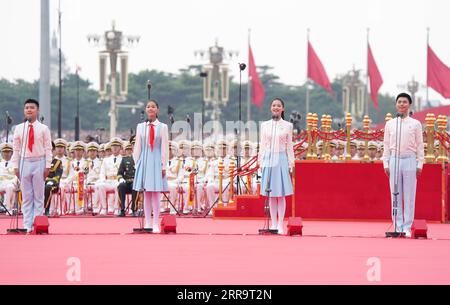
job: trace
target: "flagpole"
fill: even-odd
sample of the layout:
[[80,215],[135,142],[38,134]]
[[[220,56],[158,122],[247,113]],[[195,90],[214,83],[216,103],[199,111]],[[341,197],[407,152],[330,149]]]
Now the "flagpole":
[[[430,106],[429,105],[429,94],[428,77],[428,57],[427,59],[427,74],[426,83],[427,81],[426,88],[426,107]],[[431,28],[427,27],[427,58],[428,56],[429,40],[430,29]]]
[[367,62],[366,71],[367,71],[366,76],[366,87],[365,109],[365,115],[369,115],[369,94],[368,90],[369,82],[369,60],[368,56],[369,52],[369,36],[370,28],[367,28],[367,50],[366,54],[367,58]]
[[[306,116],[309,112],[309,98],[310,100],[309,93],[309,86],[308,69],[308,65],[307,68],[307,72],[306,89]],[[308,49],[309,39],[310,30],[311,29],[307,28],[307,55],[308,57],[308,53],[309,47]]]
[[[251,88],[250,69],[250,54],[248,54],[248,59],[247,66],[249,67],[248,69],[248,73],[247,92],[247,121],[248,123],[251,119]],[[249,52],[250,44],[250,39],[251,29],[248,29],[248,43],[247,52]]]

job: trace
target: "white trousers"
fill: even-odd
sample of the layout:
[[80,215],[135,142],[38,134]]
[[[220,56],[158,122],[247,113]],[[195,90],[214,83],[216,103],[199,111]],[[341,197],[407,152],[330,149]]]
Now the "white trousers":
[[45,171],[45,157],[40,158],[26,159],[23,162],[23,166],[21,174],[22,207],[23,221],[24,228],[31,232],[35,217],[43,215],[44,210],[45,188],[44,169]]

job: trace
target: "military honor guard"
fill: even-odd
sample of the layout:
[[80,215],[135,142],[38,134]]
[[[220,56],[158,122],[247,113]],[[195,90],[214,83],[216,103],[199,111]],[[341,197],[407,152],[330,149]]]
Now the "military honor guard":
[[99,179],[100,175],[100,170],[102,162],[98,156],[98,152],[100,148],[99,144],[95,142],[91,142],[87,144],[87,158],[86,160],[88,164],[88,173],[87,173],[85,186],[87,197],[88,208],[93,210],[99,207],[98,190],[97,192],[96,184]]
[[[99,213],[102,215],[106,215],[109,211],[113,212],[117,215],[119,215],[119,211],[118,202],[119,202],[117,188],[119,183],[118,178],[118,170],[122,160],[122,156],[120,153],[123,144],[121,138],[116,137],[111,140],[110,144],[111,148],[111,154],[109,157],[105,157],[101,165],[99,179],[96,185],[97,190],[101,207],[100,206],[100,211],[95,210],[94,212],[95,214]],[[107,201],[107,196],[109,192],[113,192],[113,200]]]
[[13,214],[14,205],[16,200],[16,196],[18,185],[18,179],[16,175],[15,176],[15,171],[11,160],[13,152],[13,146],[9,143],[2,143],[0,146],[2,161],[0,161],[0,190],[3,194],[3,206],[5,214]]
[[227,153],[228,151],[227,146],[228,148],[227,142],[223,139],[219,139],[216,144],[217,149],[216,152],[216,158],[212,165],[214,170],[213,177],[212,181],[208,181],[206,189],[210,204],[211,202],[215,203],[218,198],[219,194],[219,186],[220,182],[219,175],[219,164],[221,163],[224,167],[223,171],[222,180],[222,193],[221,193],[223,205],[227,207],[228,201],[229,191],[230,189],[228,185],[230,181],[229,176],[229,169],[230,157]]
[[[48,175],[45,181],[45,215],[50,217],[50,213],[58,209],[53,204],[53,211],[51,210],[52,204],[52,197],[58,193],[60,180],[63,172],[63,168],[62,161],[56,157],[56,152],[52,161],[50,170]],[[52,141],[53,151],[56,147]]]
[[69,214],[74,214],[80,215],[84,213],[85,206],[84,197],[85,181],[85,177],[89,170],[89,162],[84,157],[86,148],[86,144],[81,141],[77,141],[72,144],[71,149],[74,154],[74,158],[70,161],[69,170],[68,176],[66,182],[65,180],[64,193],[66,206]]
[[[131,210],[133,215],[136,215],[137,211],[136,209],[137,191],[133,189],[133,185],[135,173],[135,165],[133,157],[127,153],[122,159],[118,171],[118,182],[119,180],[118,189],[119,203],[120,211],[118,217],[124,217],[126,213],[126,194],[131,194]],[[125,151],[133,152],[134,137],[132,137],[130,142],[125,146]]]
[[374,141],[369,141],[368,146],[368,152],[369,160],[372,161],[376,161],[377,159],[377,152],[378,146],[376,142]]
[[[179,202],[179,189],[183,181],[184,175],[182,175],[183,171],[181,169],[183,166],[183,161],[182,157],[178,157],[178,146],[177,142],[173,141],[169,141],[169,158],[166,175],[168,184],[169,194],[168,198],[177,210],[181,209],[181,205]],[[175,209],[171,206],[167,206],[164,208],[169,208],[172,215],[176,213]]]
[[183,177],[182,181],[178,188],[178,205],[177,210],[178,210],[186,214],[190,212],[188,205],[188,198],[189,186],[188,184],[190,172],[189,172],[187,164],[191,157],[191,142],[187,140],[181,140],[179,144],[179,154],[182,161],[182,167],[179,174]]

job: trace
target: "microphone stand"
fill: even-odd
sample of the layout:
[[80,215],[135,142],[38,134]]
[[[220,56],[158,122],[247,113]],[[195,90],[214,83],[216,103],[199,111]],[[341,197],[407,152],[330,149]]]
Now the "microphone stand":
[[[269,158],[269,162],[268,177],[265,192],[266,190],[266,195],[264,207],[264,212],[267,217],[265,221],[263,229],[259,229],[259,234],[277,234],[279,230],[275,229],[270,229],[269,226],[270,211],[269,206],[269,198],[271,191],[270,187],[271,185],[272,162],[273,156],[273,148],[275,140],[274,137],[274,133],[276,133],[276,128],[274,128],[278,121],[278,120],[274,122],[272,121],[271,141],[271,145]],[[272,116],[273,121],[275,118],[275,116]],[[263,157],[263,163],[264,161],[264,155]]]
[[[12,120],[9,115],[7,111],[6,114],[6,143],[8,143],[9,135],[10,124],[12,123]],[[12,215],[5,206],[3,202],[1,202],[0,205],[6,212],[9,216],[13,216]]]
[[[400,163],[399,161],[400,155],[401,133],[403,121],[403,114],[397,113],[396,132],[396,147],[394,163],[394,189],[392,194],[393,196],[392,213],[394,220],[394,232],[386,232],[386,237],[401,237],[405,236],[405,232],[397,232],[397,223],[396,221],[398,209],[398,197],[399,193],[398,189],[399,171]],[[400,124],[400,129],[399,127]]]
[[[19,190],[20,188],[20,184],[22,183],[23,171],[23,167],[24,159],[28,142],[28,131],[29,133],[28,125],[30,124],[26,124],[27,121],[30,122],[32,118],[26,118],[24,121],[24,125],[22,137],[22,142],[24,138],[25,139],[25,143],[24,144],[21,148],[21,152],[19,160]],[[14,234],[27,233],[27,229],[21,228],[19,228],[19,200],[17,197],[16,204],[16,227],[13,229],[7,229],[7,233],[12,234]],[[23,206],[23,201],[22,204]]]
[[[239,118],[238,120],[240,124],[241,120],[241,116],[242,110],[241,111],[242,97],[242,71],[246,69],[246,64],[244,63],[240,63],[239,66]],[[241,144],[241,135],[240,130],[237,130],[237,142],[238,140],[237,147],[236,157],[237,159],[237,167],[238,171],[239,171],[241,164],[240,148]],[[240,186],[240,181],[241,179],[239,173],[236,177],[237,188],[236,189],[236,195],[240,195],[242,192]]]
[[6,113],[6,143],[10,142],[9,141],[9,133],[10,127],[12,123],[12,120],[7,111]]

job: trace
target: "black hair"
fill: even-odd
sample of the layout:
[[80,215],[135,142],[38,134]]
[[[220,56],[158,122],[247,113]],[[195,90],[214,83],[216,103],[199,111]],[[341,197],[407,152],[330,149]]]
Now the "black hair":
[[[277,98],[274,98],[270,104],[271,107],[273,103],[273,102],[277,100],[280,101],[283,107],[284,108],[285,108],[285,104],[283,100],[279,97],[275,97]],[[284,115],[285,111],[282,111],[281,116],[281,117],[284,121]]]
[[35,104],[39,110],[39,102],[37,100],[33,99],[28,99],[24,102],[24,106],[27,104]]
[[[155,103],[155,104],[158,110],[160,108],[158,102],[154,99],[150,99],[149,101],[148,99],[147,106],[148,104],[148,103],[152,102]],[[156,118],[158,118],[158,115],[156,115]]]
[[409,104],[412,104],[412,99],[410,95],[406,93],[401,93],[399,94],[398,94],[396,98],[396,102],[397,102],[399,98],[407,98],[409,102]]
[[51,144],[52,142],[52,150],[55,150],[56,147],[54,142],[52,140]]

